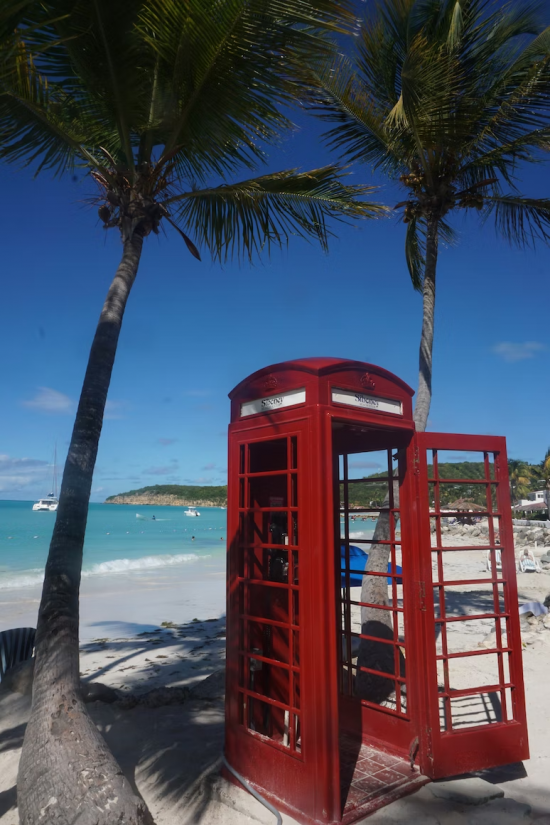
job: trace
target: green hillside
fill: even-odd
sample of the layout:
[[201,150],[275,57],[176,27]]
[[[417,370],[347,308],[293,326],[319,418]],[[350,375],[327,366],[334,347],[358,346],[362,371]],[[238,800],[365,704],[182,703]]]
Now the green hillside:
[[[349,485],[349,504],[353,507],[381,506],[387,491],[387,484],[376,484],[375,479],[386,476],[386,472],[378,472],[365,477],[360,481]],[[452,484],[441,484],[440,489],[440,498],[441,504],[446,504],[461,498],[465,498],[479,504],[486,505],[484,485]],[[439,477],[445,479],[457,478],[467,480],[483,479],[485,474],[484,462],[464,462],[450,463],[438,463]],[[428,465],[428,478],[433,477],[433,465]],[[432,500],[434,493],[430,490]]]
[[227,486],[198,486],[176,485],[153,485],[126,492],[111,496],[106,499],[106,503],[110,502],[120,497],[141,496],[139,497],[160,496],[169,496],[184,500],[192,500],[208,502],[218,506],[225,506],[227,501]]

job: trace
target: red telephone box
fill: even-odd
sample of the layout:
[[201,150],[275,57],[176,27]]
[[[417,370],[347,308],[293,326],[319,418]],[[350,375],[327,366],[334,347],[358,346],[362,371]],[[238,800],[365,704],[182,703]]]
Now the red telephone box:
[[[528,753],[515,568],[505,438],[414,432],[410,387],[386,370],[362,362],[315,357],[274,365],[254,373],[231,392],[232,409],[229,433],[226,750],[227,762],[275,805],[304,823],[351,823],[429,780],[522,760]],[[478,462],[475,478],[461,478],[461,461]]]

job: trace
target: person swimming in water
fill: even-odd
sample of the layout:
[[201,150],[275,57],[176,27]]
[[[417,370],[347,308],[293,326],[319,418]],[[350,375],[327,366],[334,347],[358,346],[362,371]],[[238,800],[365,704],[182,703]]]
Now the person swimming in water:
[[154,514],[152,517],[152,520],[156,520],[156,516]]

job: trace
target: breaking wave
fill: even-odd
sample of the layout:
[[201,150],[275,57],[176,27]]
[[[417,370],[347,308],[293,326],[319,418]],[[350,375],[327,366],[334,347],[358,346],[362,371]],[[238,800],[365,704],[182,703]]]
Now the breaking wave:
[[[172,555],[152,555],[134,559],[123,558],[106,561],[95,564],[82,572],[82,577],[89,577],[100,575],[144,571],[193,562],[209,557],[193,554],[176,554]],[[41,569],[31,569],[26,571],[4,575],[0,575],[0,590],[31,587],[42,584],[45,572]]]

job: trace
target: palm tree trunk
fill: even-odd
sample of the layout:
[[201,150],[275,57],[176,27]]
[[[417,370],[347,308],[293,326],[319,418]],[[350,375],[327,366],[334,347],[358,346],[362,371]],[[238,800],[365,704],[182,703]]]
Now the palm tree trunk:
[[115,822],[126,825],[146,822],[147,813],[142,802],[134,793],[87,712],[81,696],[79,668],[79,593],[85,533],[91,487],[105,407],[125,306],[137,273],[143,242],[141,235],[132,233],[124,242],[122,259],[108,293],[92,345],[63,476],[56,519],[47,562],[37,627],[32,709],[24,740],[18,778],[18,800],[21,825],[73,825],[111,825]]
[[435,293],[437,258],[438,254],[438,230],[439,218],[433,214],[427,217],[426,260],[423,285],[423,317],[419,358],[419,382],[414,413],[414,419],[417,431],[424,432],[427,426],[432,394],[432,359],[434,327]]
[[[426,261],[423,286],[423,317],[419,363],[419,384],[414,414],[416,430],[421,432],[426,429],[431,401],[433,337],[434,331],[435,286],[438,246],[438,216],[432,215],[427,218]],[[396,670],[393,645],[371,639],[361,639],[358,655],[358,666],[394,675]],[[382,610],[377,607],[361,607],[361,634],[389,641],[393,639],[392,615],[390,611]],[[359,670],[354,687],[357,695],[372,702],[381,703],[388,699],[393,690],[393,682],[389,679]],[[361,593],[361,602],[373,605],[387,606],[389,602],[387,580],[385,575],[372,576],[364,575]],[[389,545],[372,543],[365,572],[385,573],[388,569]],[[373,538],[374,542],[390,539],[389,513],[382,511],[379,516]],[[399,508],[399,486],[394,482],[394,507]],[[405,675],[405,662],[400,652],[399,657],[400,674]],[[384,502],[383,507],[389,507],[389,495]]]

